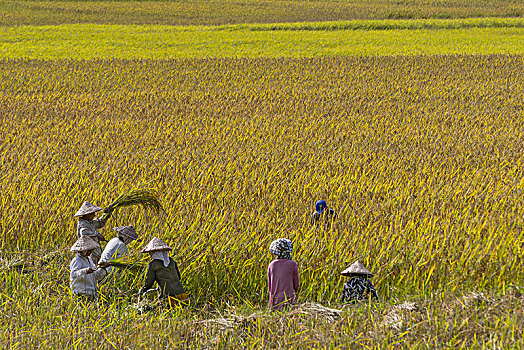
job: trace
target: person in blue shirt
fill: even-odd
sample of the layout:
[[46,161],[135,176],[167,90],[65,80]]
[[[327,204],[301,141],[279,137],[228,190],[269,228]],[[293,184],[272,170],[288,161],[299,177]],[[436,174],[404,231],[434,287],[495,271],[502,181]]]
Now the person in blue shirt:
[[322,221],[329,222],[330,222],[335,219],[337,215],[335,211],[333,209],[329,208],[325,200],[320,200],[315,203],[315,211],[311,216],[311,223],[312,225],[316,225]]

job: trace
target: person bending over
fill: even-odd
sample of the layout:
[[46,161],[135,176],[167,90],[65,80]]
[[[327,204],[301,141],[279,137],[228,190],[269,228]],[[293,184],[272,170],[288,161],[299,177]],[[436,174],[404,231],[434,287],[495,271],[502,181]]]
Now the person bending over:
[[[135,240],[138,240],[138,236],[133,226],[123,226],[112,228],[117,232],[117,236],[110,240],[107,244],[104,250],[101,255],[100,262],[109,262],[115,259],[122,258],[128,254],[128,250],[127,246]],[[113,267],[109,267],[107,272],[112,272]]]
[[90,256],[99,245],[94,240],[87,236],[81,236],[70,249],[70,251],[76,254],[70,263],[70,283],[71,289],[74,295],[84,297],[91,301],[98,299],[97,283],[103,279],[107,273],[105,268],[109,265],[106,263],[102,263],[97,269]]
[[181,282],[181,275],[176,263],[172,258],[168,256],[168,252],[173,249],[161,240],[155,237],[150,241],[142,251],[142,253],[149,253],[152,259],[148,266],[144,285],[138,293],[143,295],[150,290],[155,282],[158,284],[158,288],[160,293],[159,298],[164,304],[165,308],[170,308],[178,304],[188,302],[189,299]]
[[311,223],[312,225],[316,225],[323,221],[326,223],[330,223],[337,217],[336,212],[332,209],[328,208],[327,204],[325,200],[320,200],[316,202],[315,207],[315,211],[311,216]]
[[345,270],[341,272],[341,275],[351,278],[344,284],[343,291],[341,297],[343,303],[355,303],[361,301],[378,300],[378,294],[370,279],[374,275],[369,271],[358,261],[357,261]]

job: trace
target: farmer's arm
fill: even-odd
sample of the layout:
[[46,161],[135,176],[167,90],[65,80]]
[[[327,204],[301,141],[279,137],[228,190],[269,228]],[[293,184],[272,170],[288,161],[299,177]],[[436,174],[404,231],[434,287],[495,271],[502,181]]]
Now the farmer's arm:
[[79,224],[79,229],[78,234],[79,232],[79,237],[81,236],[98,237],[99,235],[99,233],[95,230],[93,230],[88,227],[82,225],[81,227]]
[[89,272],[90,268],[88,266],[87,268],[83,266],[81,262],[77,259],[73,259],[73,260],[70,264],[70,271],[71,277],[75,278],[85,276]]
[[107,274],[107,270],[105,268],[101,267],[93,271],[93,275],[94,275],[97,281],[99,281],[103,279],[106,275]]
[[181,274],[179,270],[178,266],[176,262],[174,262],[175,268],[179,278],[180,281],[181,279]]
[[97,218],[93,219],[94,228],[99,229],[105,226],[107,219],[104,218],[104,216],[100,218]]
[[99,218],[96,218],[93,220],[95,228],[99,229],[100,228],[104,227],[107,221],[111,216],[114,209],[112,206],[110,206],[106,208],[105,207],[103,216]]
[[153,285],[156,279],[156,277],[155,272],[150,263],[150,265],[148,267],[145,281],[144,286],[140,289],[139,294],[143,294],[146,291],[150,289]]

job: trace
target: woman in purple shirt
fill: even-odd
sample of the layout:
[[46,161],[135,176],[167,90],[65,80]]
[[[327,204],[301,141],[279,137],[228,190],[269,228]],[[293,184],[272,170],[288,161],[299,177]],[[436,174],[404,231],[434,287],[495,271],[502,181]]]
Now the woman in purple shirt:
[[296,299],[295,295],[298,289],[299,283],[299,278],[298,267],[295,261],[293,261],[290,254],[293,248],[292,240],[281,238],[272,242],[269,249],[272,254],[276,255],[276,259],[271,262],[268,268],[268,285],[270,297],[269,302],[269,306],[274,310],[282,310],[287,306],[294,303]]

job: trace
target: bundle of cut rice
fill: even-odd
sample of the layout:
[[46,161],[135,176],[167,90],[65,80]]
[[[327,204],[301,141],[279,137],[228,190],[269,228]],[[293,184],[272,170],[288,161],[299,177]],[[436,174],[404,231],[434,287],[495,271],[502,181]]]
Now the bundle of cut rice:
[[139,270],[144,268],[144,265],[140,263],[132,262],[123,262],[115,261],[111,261],[110,260],[109,265],[117,268],[124,269]]
[[117,268],[124,269],[139,270],[145,268],[148,263],[146,256],[138,256],[137,254],[133,254],[121,258],[112,260],[108,262],[110,266],[116,267]]
[[[126,194],[124,194],[117,198],[110,206],[114,209],[118,209],[118,208],[136,205],[141,205],[145,209],[150,209],[156,213],[162,212],[163,208],[158,198],[158,195],[156,191],[152,189],[144,188],[146,189],[135,189]],[[105,212],[109,211],[109,207],[104,209],[104,213]]]

